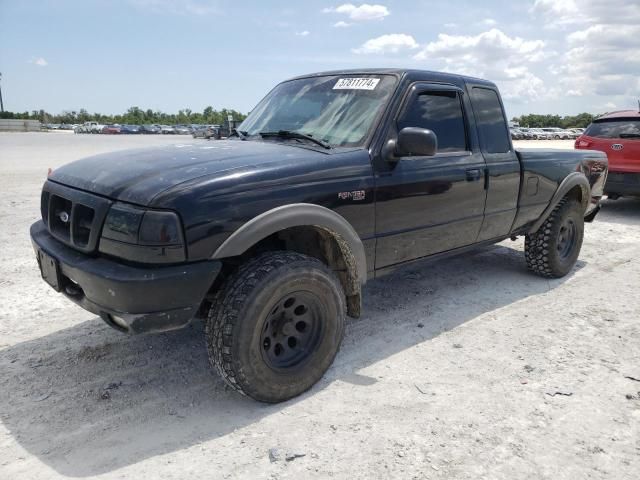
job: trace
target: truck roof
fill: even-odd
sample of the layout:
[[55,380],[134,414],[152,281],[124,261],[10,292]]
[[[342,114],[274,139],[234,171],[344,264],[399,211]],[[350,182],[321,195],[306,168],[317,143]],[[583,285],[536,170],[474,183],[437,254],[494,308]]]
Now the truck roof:
[[365,75],[379,74],[394,75],[400,78],[404,76],[411,80],[429,80],[454,83],[471,82],[495,88],[497,86],[492,82],[478,78],[456,74],[426,70],[393,68],[362,68],[360,69],[354,69],[336,70],[313,73],[297,76],[289,79],[286,81],[320,76],[337,75],[348,75],[367,74]]

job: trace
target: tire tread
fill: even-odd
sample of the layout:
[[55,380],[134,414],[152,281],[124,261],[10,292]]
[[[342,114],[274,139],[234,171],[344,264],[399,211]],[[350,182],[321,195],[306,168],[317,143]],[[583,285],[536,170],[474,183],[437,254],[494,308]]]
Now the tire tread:
[[242,371],[236,368],[231,353],[234,339],[232,334],[234,326],[239,318],[240,310],[255,287],[268,275],[274,270],[298,262],[316,262],[320,267],[325,267],[318,259],[292,251],[277,251],[264,253],[255,257],[243,265],[225,281],[214,297],[207,319],[205,331],[210,362],[214,368],[231,388],[245,396],[248,394],[242,389],[242,384],[246,382]]
[[528,269],[538,275],[547,278],[556,278],[560,276],[557,271],[552,262],[549,255],[550,251],[549,249],[553,241],[552,233],[557,222],[561,222],[566,213],[578,203],[576,200],[565,197],[558,204],[539,229],[535,232],[525,236],[525,257]]

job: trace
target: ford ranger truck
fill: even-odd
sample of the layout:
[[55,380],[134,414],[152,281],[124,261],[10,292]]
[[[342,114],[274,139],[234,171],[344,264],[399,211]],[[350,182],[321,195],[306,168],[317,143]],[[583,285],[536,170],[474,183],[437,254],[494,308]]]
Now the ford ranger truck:
[[42,219],[31,226],[31,235],[43,280],[67,298],[100,317],[112,327],[126,333],[161,332],[186,326],[195,316],[204,319],[207,347],[212,365],[233,389],[261,402],[279,402],[301,394],[317,382],[332,363],[343,338],[346,317],[360,317],[364,283],[412,262],[438,259],[524,235],[526,264],[532,272],[545,277],[562,277],[573,269],[582,245],[585,221],[593,220],[598,210],[607,171],[607,156],[602,152],[583,150],[514,150],[501,98],[495,84],[475,78],[418,70],[372,69],[311,74],[285,81],[272,89],[228,139],[211,144],[175,145],[108,153],[73,162],[53,171],[43,186],[41,200]]

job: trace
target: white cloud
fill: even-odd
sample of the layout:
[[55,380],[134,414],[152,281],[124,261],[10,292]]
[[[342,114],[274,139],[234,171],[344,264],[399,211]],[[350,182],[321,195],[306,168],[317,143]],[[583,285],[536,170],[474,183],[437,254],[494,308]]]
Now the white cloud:
[[492,27],[496,25],[497,25],[497,21],[491,18],[486,18],[480,22],[481,24],[486,26],[488,27]]
[[376,54],[397,53],[403,50],[417,49],[419,45],[412,36],[404,34],[387,34],[366,41],[361,47],[351,50],[357,54]]
[[494,28],[476,35],[459,35],[439,34],[436,40],[427,44],[413,58],[417,60],[442,65],[445,70],[462,74],[487,78],[497,82],[505,98],[515,100],[531,100],[554,94],[545,88],[543,80],[532,71],[531,67],[542,59],[552,56],[553,52],[547,52],[545,42],[541,40],[526,40],[519,37],[510,37],[498,29]]
[[584,96],[593,95],[618,97],[636,95],[640,89],[640,20],[640,3],[636,1],[620,0],[583,0],[578,7],[573,1],[566,0],[560,5],[548,0],[537,0],[533,10],[542,17],[553,21],[555,25],[570,31],[566,33],[564,40],[566,47],[558,65],[553,67],[558,76],[558,83],[570,96]]
[[346,28],[351,26],[353,24],[343,21],[339,21],[335,23],[334,22],[333,27],[338,28]]
[[336,13],[345,15],[353,21],[359,21],[380,20],[391,14],[386,6],[377,4],[362,4],[358,6],[350,3],[346,3],[334,8],[332,7],[323,9],[323,13]]
[[311,33],[307,30],[302,30],[304,31],[295,32],[295,35],[298,36],[307,36]]
[[530,13],[534,14],[541,14],[547,18],[550,26],[555,26],[573,23],[583,17],[583,15],[577,5],[575,0],[535,0],[534,5],[530,8]]
[[220,9],[218,4],[218,0],[129,0],[134,6],[141,10],[158,14],[179,15],[185,15],[204,16],[219,13]]
[[474,36],[439,34],[436,41],[426,45],[422,51],[415,55],[415,59],[422,60],[434,57],[458,58],[471,56],[482,62],[496,62],[502,60],[507,56],[517,55],[528,61],[536,61],[542,59],[545,42],[541,40],[524,40],[519,37],[509,37],[500,30],[495,28]]
[[638,24],[640,20],[640,3],[634,0],[536,0],[529,12],[547,21],[548,26],[556,28],[568,28],[580,24],[596,24],[600,23],[616,25],[627,24]]
[[28,62],[37,66],[44,67],[48,65],[48,62],[42,57],[34,57]]

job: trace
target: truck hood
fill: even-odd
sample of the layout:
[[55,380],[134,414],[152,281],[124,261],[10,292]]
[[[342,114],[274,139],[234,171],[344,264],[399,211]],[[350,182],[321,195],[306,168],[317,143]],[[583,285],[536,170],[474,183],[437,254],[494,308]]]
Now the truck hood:
[[310,148],[302,148],[288,143],[232,140],[187,144],[181,144],[106,153],[73,162],[57,169],[50,175],[49,180],[117,200],[148,206],[156,196],[185,182],[191,182],[201,177],[215,178],[236,176],[240,177],[249,172],[280,169],[289,165],[296,165],[325,157],[328,153]]

